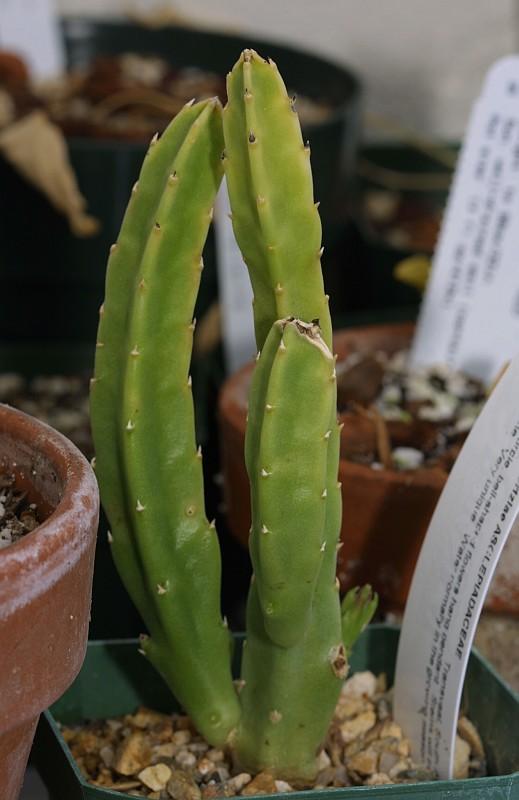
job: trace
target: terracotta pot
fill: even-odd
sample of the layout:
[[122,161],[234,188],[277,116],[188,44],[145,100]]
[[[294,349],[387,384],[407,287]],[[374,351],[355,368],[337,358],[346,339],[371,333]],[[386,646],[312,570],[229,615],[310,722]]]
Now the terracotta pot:
[[[438,467],[408,471],[378,470],[348,460],[343,454],[354,452],[361,438],[365,438],[371,424],[357,415],[342,414],[344,424],[341,438],[341,458],[339,472],[343,496],[342,546],[338,558],[338,573],[342,590],[364,583],[371,583],[380,594],[382,609],[402,610],[405,604],[416,561],[432,514],[448,476],[446,471]],[[219,413],[221,430],[222,460],[229,526],[234,536],[246,546],[250,524],[249,488],[243,457],[247,395],[253,367],[252,363],[243,368],[229,379],[222,388]],[[378,350],[391,354],[409,346],[414,328],[411,322],[340,330],[334,337],[334,348],[340,361],[354,352],[368,354]],[[519,535],[511,538],[492,583],[486,605],[491,610],[519,614]],[[413,444],[402,439],[398,445]]]
[[36,529],[14,544],[0,551],[0,783],[2,800],[16,800],[19,794],[35,729],[40,713],[57,699],[69,686],[79,671],[84,658],[88,631],[95,539],[98,521],[99,501],[96,481],[88,462],[68,440],[44,424],[7,406],[0,404],[0,471],[14,473],[16,486],[26,491],[31,502],[36,502],[43,521]]

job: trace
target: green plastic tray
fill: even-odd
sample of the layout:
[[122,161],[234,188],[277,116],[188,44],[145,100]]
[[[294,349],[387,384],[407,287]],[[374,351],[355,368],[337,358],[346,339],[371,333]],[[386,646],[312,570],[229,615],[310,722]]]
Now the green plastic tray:
[[[40,721],[33,751],[33,759],[50,792],[51,800],[120,800],[128,795],[89,786],[81,776],[61,735],[57,723],[71,723],[132,712],[140,703],[167,712],[174,710],[175,704],[167,688],[146,660],[137,653],[136,643],[127,641],[90,642],[83,668],[73,685]],[[464,694],[464,708],[478,727],[483,738],[492,776],[462,781],[447,781],[377,787],[359,787],[290,793],[292,800],[336,800],[365,796],[371,800],[411,800],[416,797],[425,800],[514,800],[519,797],[519,743],[517,736],[519,728],[519,696],[510,689],[480,655],[473,651],[470,659]],[[386,672],[392,682],[399,630],[393,626],[373,625],[363,634],[355,648],[351,661],[352,672],[370,668],[376,673]],[[241,655],[237,646],[236,662]]]

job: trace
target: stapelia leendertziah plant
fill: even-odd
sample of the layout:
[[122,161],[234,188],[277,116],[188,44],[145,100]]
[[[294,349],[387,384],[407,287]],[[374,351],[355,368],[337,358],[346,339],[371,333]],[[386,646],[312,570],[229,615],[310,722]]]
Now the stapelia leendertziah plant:
[[[317,757],[347,672],[347,652],[377,605],[369,587],[349,593],[341,606],[335,573],[341,514],[341,493],[338,481],[339,435],[331,322],[321,271],[321,224],[314,199],[309,146],[303,143],[298,118],[275,64],[246,49],[228,77],[228,102],[224,110],[216,98],[186,105],[160,138],[152,141],[109,260],[105,301],[101,311],[91,402],[97,473],[112,532],[112,547],[116,565],[150,632],[141,641],[142,650],[163,677],[198,729],[212,746],[228,746],[241,767],[253,772],[265,769],[284,779],[310,779],[317,772]],[[249,270],[254,293],[255,334],[259,353],[250,392],[245,458],[251,487],[252,515],[250,550],[253,565],[240,682],[232,682],[230,634],[220,612],[221,563],[217,533],[205,515],[201,451],[196,445],[190,369],[194,325],[193,314],[203,265],[202,256],[216,192],[225,171],[235,235]]]

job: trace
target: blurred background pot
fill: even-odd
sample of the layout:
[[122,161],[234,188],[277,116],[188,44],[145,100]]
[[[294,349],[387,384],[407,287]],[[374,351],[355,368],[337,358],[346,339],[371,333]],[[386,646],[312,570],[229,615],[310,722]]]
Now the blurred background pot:
[[[458,145],[444,145],[422,141],[395,126],[399,141],[370,144],[363,147],[356,165],[356,183],[351,213],[358,227],[363,249],[365,279],[369,286],[371,309],[381,309],[405,307],[417,309],[421,299],[421,288],[403,277],[399,279],[397,266],[404,260],[417,255],[432,259],[459,149]],[[378,120],[382,126],[389,123]]]
[[99,506],[97,486],[92,470],[81,454],[61,435],[31,417],[0,404],[0,473],[14,474],[16,489],[26,492],[29,500],[37,504],[41,524],[18,541],[0,550],[0,781],[2,800],[16,800],[21,786],[28,756],[39,715],[67,689],[77,674],[84,659],[88,629],[95,541]]
[[[341,456],[338,479],[342,482],[343,510],[341,537],[343,545],[338,554],[338,574],[343,592],[358,584],[371,583],[380,595],[382,609],[399,611],[404,608],[418,555],[433,512],[448,476],[446,469],[435,466],[400,471],[382,468],[374,469],[369,465],[357,463],[345,457],[345,453],[355,449],[355,441],[362,433],[363,419],[349,412],[340,415],[344,425],[341,435]],[[246,547],[250,522],[249,486],[243,457],[247,396],[253,365],[249,364],[232,376],[222,387],[219,410],[221,450],[228,524],[231,533]],[[381,350],[390,355],[409,348],[414,329],[413,323],[395,323],[340,330],[334,335],[334,348],[340,362],[353,353],[368,355]],[[512,535],[494,578],[486,604],[486,609],[519,615],[519,536]]]
[[[83,240],[72,236],[65,221],[36,189],[30,187],[3,158],[0,162],[0,222],[2,291],[0,301],[0,340],[5,368],[12,368],[13,359],[26,356],[32,345],[38,352],[55,350],[61,360],[66,344],[67,363],[74,362],[75,368],[90,367],[97,324],[97,312],[103,296],[107,253],[118,232],[122,217],[149,141],[108,140],[101,135],[97,138],[68,138],[71,161],[90,213],[100,221],[99,234]],[[191,66],[214,72],[222,78],[245,46],[252,46],[276,61],[291,90],[328,105],[325,117],[304,126],[304,136],[310,140],[317,193],[329,245],[336,234],[341,196],[351,190],[359,130],[360,83],[351,72],[314,55],[245,36],[171,26],[152,29],[131,23],[69,18],[62,23],[69,68],[87,67],[97,56],[130,53],[161,56],[177,68]],[[218,293],[213,240],[211,235],[205,256],[206,262],[197,312],[198,320]],[[331,274],[329,282],[332,294],[335,280]]]

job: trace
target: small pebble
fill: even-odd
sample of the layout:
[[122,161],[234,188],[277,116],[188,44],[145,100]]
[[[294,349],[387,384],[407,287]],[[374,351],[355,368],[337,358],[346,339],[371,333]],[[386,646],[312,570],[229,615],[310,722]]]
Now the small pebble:
[[265,772],[261,772],[253,778],[245,787],[242,791],[242,796],[251,796],[259,794],[271,794],[276,792],[276,784],[272,774]]
[[130,734],[120,745],[115,755],[113,766],[114,770],[120,774],[128,776],[135,774],[150,764],[151,750],[147,738],[143,733],[137,731]]
[[352,742],[358,737],[366,732],[376,724],[376,716],[374,710],[369,710],[341,724],[340,729],[341,734],[344,743]]
[[348,767],[354,770],[361,775],[368,776],[377,772],[378,768],[379,755],[374,749],[369,748],[365,750],[362,750],[348,760]]
[[317,759],[317,763],[319,771],[323,770],[331,765],[331,760],[329,756],[325,750],[321,750],[319,754]]
[[458,721],[457,730],[458,735],[469,744],[473,756],[479,759],[485,759],[485,754],[481,738],[473,723],[466,716],[461,716]]
[[389,773],[390,771],[400,760],[399,754],[395,752],[387,751],[383,751],[380,756],[379,768],[382,773]]
[[228,784],[238,795],[244,787],[251,782],[252,776],[248,773],[243,772],[233,777],[228,781]]
[[177,730],[173,735],[172,739],[174,744],[182,746],[188,744],[191,739],[191,732],[188,730]]
[[166,788],[169,795],[174,800],[201,800],[201,791],[193,779],[189,777],[186,773],[182,771],[174,770],[171,775],[167,783]]
[[374,696],[377,686],[377,681],[376,677],[373,673],[366,671],[355,673],[352,677],[345,681],[342,691],[342,696],[365,697],[370,698]]
[[172,770],[164,763],[159,763],[155,765],[147,767],[138,774],[138,777],[145,786],[154,791],[162,791],[166,786],[172,774]]
[[392,450],[392,457],[395,467],[402,470],[411,470],[419,468],[423,464],[424,458],[424,454],[419,450],[409,447],[397,447]]
[[198,761],[196,768],[199,775],[203,777],[207,775],[207,774],[215,769],[215,765],[214,762],[207,758],[203,758]]
[[215,763],[220,762],[224,760],[224,753],[221,749],[211,748],[207,752],[207,757]]
[[284,793],[293,791],[293,787],[288,783],[286,781],[280,780],[276,780],[274,781],[275,785],[275,790],[280,793]]
[[366,785],[374,786],[379,785],[383,785],[392,784],[393,782],[386,773],[375,773],[366,780]]
[[184,769],[189,770],[193,768],[196,764],[196,756],[192,753],[187,750],[180,750],[175,756],[175,760],[178,765]]

